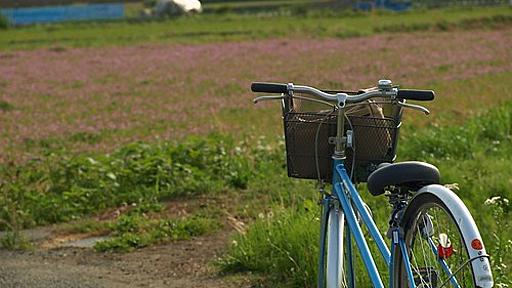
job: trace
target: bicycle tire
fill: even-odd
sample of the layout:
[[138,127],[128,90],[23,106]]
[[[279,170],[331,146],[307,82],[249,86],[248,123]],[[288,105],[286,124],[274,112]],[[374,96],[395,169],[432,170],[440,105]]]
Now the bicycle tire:
[[344,262],[343,253],[344,249],[343,245],[344,241],[342,232],[344,229],[344,216],[340,209],[331,208],[328,214],[326,236],[325,272],[325,279],[323,279],[326,288],[333,288],[346,287],[344,276]]
[[[471,215],[461,200],[450,190],[440,185],[430,185],[423,188],[412,198],[404,212],[401,223],[405,245],[410,261],[405,263],[400,247],[395,248],[393,267],[393,287],[410,287],[405,265],[409,265],[413,273],[414,281],[417,287],[457,287],[454,283],[454,279],[460,287],[493,287],[493,281],[489,261],[479,232]],[[440,259],[444,260],[454,277],[450,276]]]

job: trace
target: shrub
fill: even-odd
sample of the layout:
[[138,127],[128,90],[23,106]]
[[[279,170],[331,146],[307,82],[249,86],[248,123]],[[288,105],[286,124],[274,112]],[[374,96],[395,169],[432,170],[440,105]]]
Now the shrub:
[[8,21],[7,17],[6,17],[0,13],[0,29],[7,29],[10,25],[9,21]]
[[[13,208],[0,210],[0,219],[7,220],[13,218],[12,211],[16,211],[16,217],[23,227],[39,224],[67,221],[111,207],[115,207],[126,204],[158,201],[175,197],[231,189],[246,189],[252,172],[246,150],[236,146],[233,140],[228,137],[212,135],[204,138],[191,138],[179,144],[171,143],[152,144],[134,143],[123,147],[108,155],[84,155],[70,156],[64,153],[51,154],[39,160],[30,162],[20,166],[13,165],[0,166],[0,174],[4,176],[0,198],[0,207],[15,207]],[[5,227],[0,221],[0,228]]]

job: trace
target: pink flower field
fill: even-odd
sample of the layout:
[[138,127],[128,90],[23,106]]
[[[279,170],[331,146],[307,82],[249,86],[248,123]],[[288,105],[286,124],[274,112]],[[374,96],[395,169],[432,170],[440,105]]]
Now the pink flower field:
[[[0,52],[0,151],[0,161],[24,159],[34,156],[41,143],[59,144],[74,150],[95,149],[107,150],[129,141],[178,138],[191,133],[197,134],[231,127],[231,122],[249,123],[258,121],[244,118],[244,112],[253,109],[249,87],[251,81],[280,81],[316,85],[326,88],[341,88],[355,89],[371,85],[381,78],[389,78],[404,86],[425,88],[492,75],[510,75],[512,68],[512,28],[490,31],[436,32],[384,35],[345,39],[268,40],[195,45],[146,45],[126,47],[65,49],[43,49],[31,51]],[[238,110],[242,112],[235,121],[223,114]],[[454,103],[449,94],[439,103]],[[487,99],[491,104],[504,99]],[[498,97],[512,98],[509,93]],[[441,105],[437,110],[448,109]],[[280,124],[276,114],[276,125]]]

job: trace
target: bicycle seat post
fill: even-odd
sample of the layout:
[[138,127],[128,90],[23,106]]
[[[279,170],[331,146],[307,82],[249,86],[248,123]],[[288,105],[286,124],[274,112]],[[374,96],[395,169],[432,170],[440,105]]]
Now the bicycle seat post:
[[346,139],[344,135],[345,112],[345,108],[346,100],[348,95],[345,93],[336,93],[338,110],[337,121],[337,130],[335,148],[333,159],[338,160],[342,160],[346,159],[345,151]]

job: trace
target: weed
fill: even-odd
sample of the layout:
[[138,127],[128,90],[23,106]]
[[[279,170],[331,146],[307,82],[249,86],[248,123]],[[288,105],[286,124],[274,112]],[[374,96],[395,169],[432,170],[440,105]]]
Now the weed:
[[12,195],[6,194],[7,189],[5,189],[8,185],[4,182],[0,182],[0,192],[1,190],[0,199],[5,200],[0,211],[0,216],[5,216],[0,219],[0,227],[4,227],[5,233],[0,239],[0,247],[7,249],[14,250],[19,250],[17,249],[25,250],[30,248],[30,243],[24,236],[20,231],[21,231],[23,223],[22,221],[23,217],[23,212],[16,209],[16,197],[12,198],[7,196],[17,196],[16,194]]
[[[60,222],[74,220],[109,207],[118,207],[124,204],[135,204],[138,209],[155,209],[150,207],[160,200],[173,198],[179,196],[220,191],[233,188],[242,189],[246,188],[251,174],[250,163],[245,156],[236,151],[233,140],[223,136],[214,135],[203,138],[192,138],[179,144],[166,143],[151,145],[143,143],[134,143],[121,148],[109,155],[88,155],[68,156],[65,152],[61,154],[52,153],[41,159],[27,163],[23,166],[5,165],[0,167],[2,175],[6,175],[0,206],[5,207],[12,204],[23,227],[39,224]],[[0,210],[0,219],[10,219],[12,212]]]
[[128,251],[147,246],[151,244],[178,240],[189,239],[192,237],[199,236],[213,231],[219,228],[219,223],[212,219],[201,217],[194,217],[179,219],[152,219],[143,214],[134,214],[121,216],[111,228],[113,237],[110,239],[96,243],[95,249],[102,252],[107,251]]
[[25,238],[26,237],[19,232],[21,231],[13,230],[15,231],[10,231],[6,232],[4,236],[0,238],[0,247],[10,250],[27,250],[31,248],[32,248],[32,246],[30,242]]
[[319,222],[318,218],[319,210],[317,205],[310,201],[298,209],[285,209],[278,206],[271,214],[263,215],[252,225],[246,234],[241,234],[235,237],[226,258],[220,260],[218,264],[226,271],[238,272],[245,271],[251,271],[265,273],[275,280],[293,287],[314,287],[316,283],[316,274],[318,251],[318,232]]
[[496,196],[486,200],[484,205],[491,206],[493,219],[499,229],[492,233],[492,245],[489,245],[491,248],[489,252],[492,261],[495,283],[497,287],[509,287],[512,283],[512,269],[510,261],[505,260],[509,259],[512,252],[512,239],[510,239],[511,223],[505,219],[510,219],[510,213],[512,210],[512,206],[507,198]]
[[0,13],[0,30],[9,28],[9,24],[10,25],[8,20],[5,16]]
[[0,100],[0,111],[10,111],[14,109],[14,106],[8,102],[3,100]]
[[[62,232],[98,233],[105,234],[110,232],[114,238],[98,245],[97,249],[103,251],[109,250],[122,251],[138,248],[164,241],[185,239],[206,233],[219,227],[216,219],[219,214],[196,215],[190,219],[174,220],[153,218],[164,209],[160,201],[171,198],[232,189],[245,189],[253,185],[253,192],[247,193],[247,197],[261,198],[260,192],[279,199],[281,203],[289,203],[300,197],[299,189],[275,189],[292,183],[285,177],[282,160],[284,143],[280,140],[277,145],[269,145],[269,139],[260,138],[255,141],[248,140],[237,143],[230,137],[217,135],[202,138],[192,137],[178,144],[166,143],[156,144],[134,143],[124,146],[111,154],[84,155],[70,156],[65,152],[53,152],[44,157],[21,166],[11,165],[0,166],[1,174],[5,176],[0,201],[3,208],[0,212],[0,228],[18,231],[23,227],[76,220],[111,207],[126,207],[120,217],[109,222],[77,221],[62,228]],[[281,190],[294,192],[285,195]]]
[[78,142],[90,144],[94,144],[100,141],[101,139],[101,135],[97,133],[83,132],[73,133],[69,138],[69,140],[73,142]]

